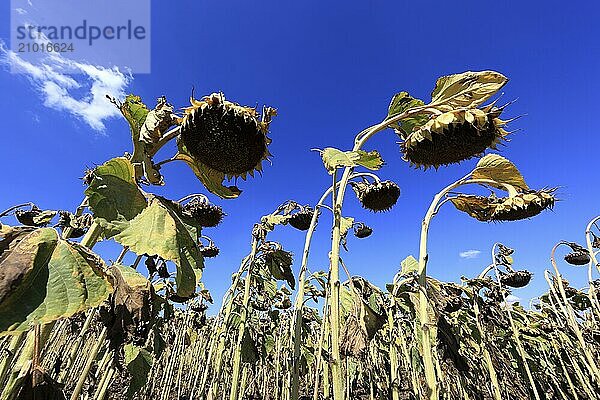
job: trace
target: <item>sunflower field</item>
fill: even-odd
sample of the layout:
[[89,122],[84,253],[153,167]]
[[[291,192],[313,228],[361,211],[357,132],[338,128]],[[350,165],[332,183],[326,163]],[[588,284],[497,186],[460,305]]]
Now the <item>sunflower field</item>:
[[[506,223],[532,218],[554,207],[556,187],[530,186],[514,164],[496,150],[510,138],[509,104],[501,104],[498,94],[509,80],[499,72],[481,70],[438,78],[427,102],[401,91],[393,96],[382,120],[356,134],[348,151],[330,147],[318,150],[330,185],[308,205],[291,199],[268,210],[248,234],[247,255],[232,269],[231,284],[223,299],[214,299],[202,279],[203,270],[221,250],[209,235],[226,215],[221,205],[210,203],[207,192],[224,199],[236,199],[242,191],[228,181],[260,174],[269,159],[270,131],[278,110],[239,105],[218,92],[194,99],[180,113],[162,96],[151,109],[136,95],[106,99],[118,108],[131,129],[131,151],[86,171],[82,204],[73,212],[41,209],[33,203],[15,205],[0,214],[0,400],[33,399],[287,400],[516,399],[600,399],[600,307],[599,216],[583,226],[581,242],[566,240],[554,244],[543,276],[547,289],[526,306],[510,300],[512,292],[530,284],[532,273],[514,264],[513,255],[527,249],[511,248],[509,243],[494,243],[477,276],[456,276],[456,282],[445,282],[428,275],[429,253],[428,231],[443,205],[482,222]],[[367,277],[355,276],[343,261],[349,239],[369,240],[373,228],[344,213],[345,198],[353,195],[365,209],[375,213],[392,211],[401,194],[399,184],[379,176],[386,168],[379,152],[369,147],[369,139],[388,129],[397,134],[403,159],[415,169],[444,168],[459,162],[473,165],[470,172],[438,190],[422,218],[418,254],[406,257],[384,287],[376,287]],[[179,161],[189,166],[205,190],[174,201],[149,191],[168,182],[160,166]],[[318,270],[310,260],[315,229],[327,231],[329,266]],[[304,232],[304,252],[294,255],[270,233],[287,229]],[[99,241],[115,241],[123,250],[115,261],[103,260],[93,249]],[[584,288],[572,287],[560,271],[577,266],[589,284]],[[175,141],[177,152],[163,161],[154,160],[158,150]],[[124,263],[126,254],[135,254],[134,263]]]

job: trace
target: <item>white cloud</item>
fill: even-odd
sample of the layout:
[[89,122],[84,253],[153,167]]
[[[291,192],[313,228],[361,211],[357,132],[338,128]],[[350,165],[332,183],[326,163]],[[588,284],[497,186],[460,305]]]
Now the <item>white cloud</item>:
[[25,9],[21,8],[16,8],[15,11],[16,12],[21,15],[27,14],[27,11]]
[[[4,43],[0,39],[0,63],[26,75],[34,87],[40,94],[45,106],[60,111],[64,111],[81,120],[98,132],[104,132],[105,128],[104,121],[110,118],[120,116],[120,112],[106,99],[106,95],[121,98],[125,96],[125,90],[132,79],[131,74],[122,72],[116,67],[108,68],[74,61],[66,58],[57,53],[47,53],[38,66],[24,59],[12,50],[7,49]],[[77,80],[68,74],[73,72],[78,74]],[[77,91],[77,95],[72,92]]]
[[459,255],[460,258],[469,259],[473,259],[478,257],[481,252],[482,251],[476,250],[465,250],[467,251],[460,252]]
[[514,295],[510,294],[505,299],[504,303],[508,306],[512,306],[513,304],[521,301],[521,298],[518,297]]

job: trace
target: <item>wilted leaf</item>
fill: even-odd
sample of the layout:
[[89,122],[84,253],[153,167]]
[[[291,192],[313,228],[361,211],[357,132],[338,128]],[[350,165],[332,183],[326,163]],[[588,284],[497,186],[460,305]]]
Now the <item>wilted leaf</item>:
[[212,193],[224,199],[233,199],[238,197],[242,191],[235,186],[226,187],[222,183],[226,175],[218,171],[214,170],[200,162],[190,155],[182,141],[179,141],[178,146],[179,150],[175,157],[176,160],[184,161],[192,170],[196,176],[206,188],[208,190]]
[[130,344],[124,345],[125,364],[131,376],[131,380],[127,392],[127,398],[133,398],[136,393],[145,386],[146,382],[154,361],[151,353],[146,349]]
[[55,229],[42,228],[17,238],[21,240],[15,245],[3,243],[7,240],[16,241],[14,234],[10,239],[6,235],[0,242],[0,249],[5,249],[0,256],[0,332],[13,331],[19,332],[28,330],[33,322],[44,324],[62,318],[70,317],[76,313],[99,305],[107,298],[112,289],[104,270],[105,266],[101,259],[84,247],[61,239]]
[[332,175],[336,168],[343,167],[355,167],[359,165],[372,170],[378,170],[384,163],[379,153],[375,150],[368,152],[362,150],[354,151],[348,151],[344,152],[334,148],[326,148],[320,153],[325,167],[331,175]]
[[268,229],[272,230],[274,229],[276,225],[284,224],[293,216],[289,215],[277,215],[279,214],[274,215],[270,214],[263,217],[261,220],[267,227]]
[[515,165],[507,159],[497,154],[488,154],[479,160],[478,164],[471,174],[472,179],[488,179],[500,183],[508,184],[527,191],[529,188],[525,182],[523,177]]
[[393,96],[388,109],[388,118],[389,118],[402,113],[410,109],[422,106],[425,104],[422,100],[416,99],[411,96],[406,92],[400,92]]
[[177,296],[188,297],[194,294],[195,288],[201,276],[203,266],[203,259],[196,241],[173,207],[173,203],[159,197],[154,197],[146,209],[133,219],[123,231],[114,237],[115,240],[138,254],[147,254],[151,256],[157,255],[166,260],[173,261],[177,266],[176,282],[177,286]]
[[474,218],[480,221],[489,221],[489,219],[494,210],[487,197],[460,195],[451,199],[452,204],[460,211],[462,211]]
[[135,181],[135,172],[132,164],[127,158],[119,157],[108,161],[94,170],[92,180],[85,192],[90,207],[98,223],[105,228],[105,234],[109,237],[118,233],[126,226],[125,222],[129,221],[141,212],[147,205],[146,199]]
[[120,107],[121,112],[129,124],[134,141],[138,141],[139,137],[140,131],[146,119],[149,110],[143,102],[140,97],[132,94],[126,96],[124,103]]
[[346,152],[333,148],[326,148],[321,152],[321,156],[325,167],[331,175],[338,167],[352,167],[356,166],[360,156],[357,152],[347,151]]
[[374,150],[368,152],[361,150],[357,151],[359,158],[355,163],[359,165],[371,170],[378,170],[385,164],[378,151]]
[[241,358],[242,362],[253,364],[259,360],[259,353],[255,343],[248,329],[245,329],[241,343]]
[[352,217],[341,217],[340,222],[340,232],[341,236],[345,236],[347,233],[352,227],[354,223],[354,218]]
[[108,337],[115,349],[123,343],[141,343],[145,341],[155,315],[156,311],[153,307],[154,289],[151,282],[133,268],[114,263],[110,270],[113,279],[114,291],[110,298],[108,307],[103,307],[100,313],[104,324],[108,329]]
[[165,95],[157,99],[157,104],[154,109],[147,113],[145,120],[140,130],[140,140],[147,144],[152,144],[157,142],[168,128],[175,124],[177,120],[177,116],[173,114],[173,106],[167,102]]
[[499,73],[494,71],[487,71],[473,72],[469,71],[464,73],[445,76],[441,77],[437,80],[435,88],[432,93],[432,103],[443,102],[453,107],[464,107],[473,108],[482,104],[504,86],[509,81],[506,77]]
[[295,287],[295,278],[291,266],[293,261],[290,253],[284,250],[273,250],[265,254],[265,262],[273,277],[278,280],[286,280],[293,290]]
[[401,262],[401,274],[404,275],[414,272],[418,272],[419,268],[419,264],[417,260],[411,255],[407,257]]
[[33,205],[30,210],[18,210],[15,212],[15,216],[18,221],[24,225],[38,227],[44,227],[48,225],[51,221],[57,214],[57,211],[49,210],[42,210],[37,207]]

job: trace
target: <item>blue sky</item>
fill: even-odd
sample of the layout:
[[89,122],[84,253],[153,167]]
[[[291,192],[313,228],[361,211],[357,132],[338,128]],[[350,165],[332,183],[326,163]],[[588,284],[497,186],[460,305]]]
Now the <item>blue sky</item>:
[[[531,187],[560,186],[556,208],[531,220],[505,224],[484,225],[446,205],[433,222],[430,235],[430,275],[445,280],[458,280],[461,275],[474,276],[489,263],[489,249],[497,240],[517,249],[514,262],[535,272],[533,284],[514,293],[525,300],[546,289],[542,271],[549,266],[549,252],[554,243],[562,239],[582,242],[586,222],[597,214],[597,99],[600,65],[597,17],[600,7],[593,2],[477,2],[389,2],[375,1],[338,3],[265,1],[261,2],[152,1],[152,73],[98,77],[82,74],[71,76],[83,85],[67,94],[76,100],[90,94],[89,88],[139,94],[150,105],[163,93],[178,108],[186,105],[193,86],[198,96],[222,90],[229,99],[250,105],[268,104],[280,110],[271,127],[273,166],[266,166],[263,176],[238,184],[244,191],[239,199],[226,201],[208,196],[229,214],[220,227],[206,231],[221,248],[221,256],[206,262],[205,284],[220,299],[241,259],[249,250],[251,224],[289,198],[304,204],[315,202],[331,181],[313,148],[351,148],[354,134],[384,118],[391,95],[403,90],[427,101],[436,79],[442,75],[470,70],[494,69],[511,78],[504,90],[506,100],[519,99],[505,112],[511,116],[524,115],[510,126],[518,130],[500,153],[516,163]],[[91,101],[74,101],[68,109],[52,102],[34,79],[9,73],[7,54],[3,49],[0,76],[0,101],[3,123],[0,169],[4,172],[0,190],[0,209],[29,200],[44,208],[74,209],[82,199],[84,187],[79,179],[84,169],[130,150],[129,131],[124,121],[107,110],[98,95]],[[362,210],[350,191],[343,213],[370,224],[375,232],[368,240],[349,239],[350,252],[342,255],[351,272],[381,285],[391,280],[404,256],[417,253],[421,220],[434,194],[473,168],[475,160],[434,171],[413,170],[401,158],[394,133],[386,130],[373,139],[366,148],[379,150],[387,164],[378,175],[396,181],[403,190],[397,206],[387,214],[371,214]],[[168,185],[155,191],[175,199],[204,189],[185,165],[169,164],[162,169]],[[314,270],[327,268],[330,216],[324,213],[315,239],[310,266]],[[304,238],[302,233],[287,227],[271,235],[300,258]],[[9,11],[6,3],[0,11],[0,39],[9,44]],[[584,271],[564,266],[565,275],[581,286],[585,284]],[[116,258],[117,247],[104,242],[97,249],[107,259]],[[471,250],[482,252],[472,258],[461,258],[459,253]],[[167,158],[172,148],[161,153]]]

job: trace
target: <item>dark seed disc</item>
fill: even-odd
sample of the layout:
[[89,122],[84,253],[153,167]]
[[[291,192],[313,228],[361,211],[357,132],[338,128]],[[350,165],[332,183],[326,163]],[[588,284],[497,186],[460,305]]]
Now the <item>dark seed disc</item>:
[[184,143],[190,153],[201,162],[213,169],[228,175],[242,175],[255,169],[267,153],[267,139],[265,134],[260,131],[256,118],[232,107],[226,107],[219,103],[214,103],[203,108],[197,108],[190,114],[186,116],[181,129],[181,136]]
[[524,270],[520,271],[511,272],[507,274],[501,276],[500,281],[503,285],[515,288],[520,288],[526,286],[530,282],[532,275],[529,271]]

